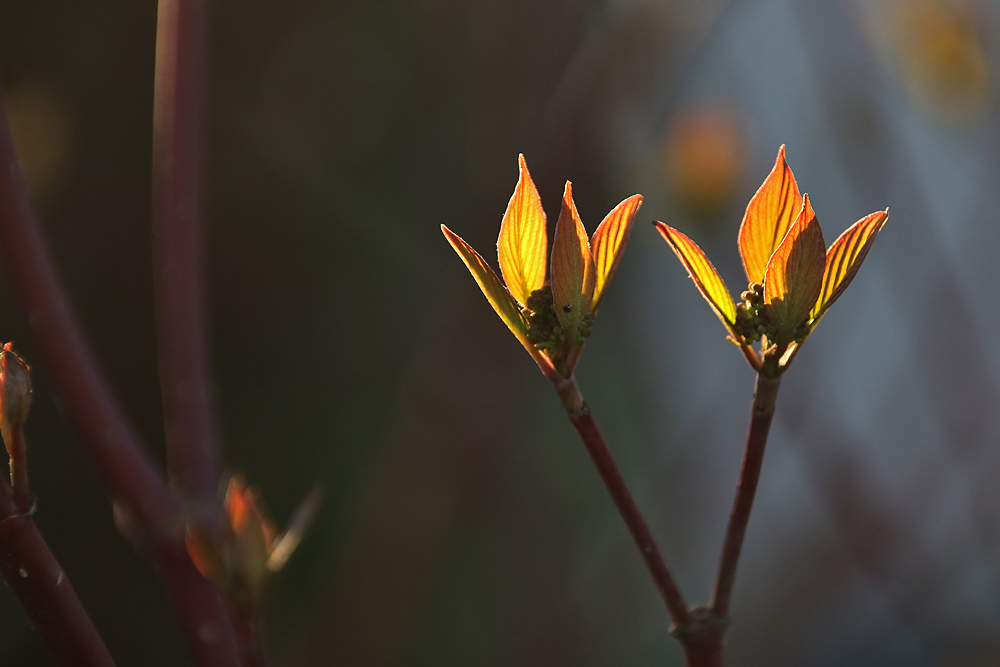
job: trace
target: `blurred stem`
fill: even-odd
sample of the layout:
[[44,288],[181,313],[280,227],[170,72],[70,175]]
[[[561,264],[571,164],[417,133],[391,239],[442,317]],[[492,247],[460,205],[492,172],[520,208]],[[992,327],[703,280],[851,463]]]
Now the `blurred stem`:
[[757,374],[749,431],[736,495],[725,538],[719,570],[711,605],[711,613],[723,623],[728,617],[731,596],[742,546],[760,474],[770,426],[774,413],[776,398],[780,383],[780,377],[768,377],[763,374]]
[[99,373],[70,308],[42,238],[11,143],[4,105],[0,98],[0,258],[42,358],[44,368],[65,415],[110,494],[123,502],[142,525],[151,526],[166,523],[179,509],[161,476],[149,460],[138,438],[122,414]]
[[587,449],[602,479],[639,549],[667,607],[676,628],[687,628],[690,620],[686,604],[663,559],[653,537],[593,419],[590,410],[581,394],[573,377],[565,378],[560,377],[554,384],[570,419]]
[[722,647],[722,634],[724,630],[720,630],[716,632],[709,632],[704,638],[697,641],[693,640],[682,640],[687,667],[723,667],[724,663]]
[[201,123],[204,58],[205,8],[202,0],[160,0],[157,27],[153,136],[153,231],[154,271],[161,382],[169,472],[183,490],[208,507],[215,505],[220,472],[215,423],[208,376],[203,299],[203,279],[200,219]]
[[67,419],[109,493],[125,507],[130,518],[153,538],[159,557],[157,561],[195,663],[200,667],[238,667],[239,663],[231,627],[215,587],[198,574],[183,548],[183,535],[173,535],[169,527],[183,521],[179,505],[159,471],[152,465],[141,443],[106,386],[70,308],[41,235],[13,149],[3,101],[0,96],[0,257],[40,352],[45,371]]
[[[153,120],[153,256],[161,387],[169,475],[189,500],[195,500],[193,520],[211,520],[218,515],[217,493],[220,471],[215,422],[207,368],[200,217],[201,125],[204,67],[205,2],[201,0],[160,0],[158,8]],[[176,544],[162,546],[158,558],[193,658],[200,665],[255,665],[237,657],[235,632],[218,591],[193,566],[180,537]]]
[[193,662],[199,667],[253,667],[251,663],[245,664],[239,658],[234,630],[225,606],[215,586],[206,580],[192,563],[187,551],[183,534],[159,542],[155,552],[155,559],[163,579],[163,584],[172,603]]
[[260,642],[260,614],[258,610],[242,612],[232,608],[231,616],[240,647],[243,667],[264,667],[265,663]]
[[0,494],[0,572],[26,612],[32,624],[55,663],[62,666],[113,667],[115,663],[64,572],[38,530],[32,518],[20,510],[13,502],[10,489],[0,481],[4,492]]

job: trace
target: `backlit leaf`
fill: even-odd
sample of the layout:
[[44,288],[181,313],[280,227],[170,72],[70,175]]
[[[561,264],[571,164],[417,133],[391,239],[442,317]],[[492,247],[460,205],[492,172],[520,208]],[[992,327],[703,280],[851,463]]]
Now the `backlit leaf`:
[[718,272],[699,247],[685,235],[661,222],[656,222],[655,226],[673,250],[690,275],[696,286],[716,314],[737,341],[741,338],[734,331],[736,316],[736,308],[729,291]]
[[875,238],[888,218],[888,209],[867,215],[851,226],[832,244],[827,253],[826,266],[820,296],[811,313],[813,324],[819,321],[825,312],[840,296],[854,278],[866,256]]
[[572,184],[567,181],[565,188],[560,215],[557,221],[553,243],[551,265],[553,304],[560,323],[567,332],[575,332],[583,317],[590,310],[595,288],[595,266],[587,234],[578,214],[572,195]]
[[546,219],[537,190],[531,178],[523,155],[519,155],[519,179],[502,220],[497,246],[499,266],[509,291],[520,304],[525,305],[530,294],[544,285],[546,268],[547,242]]
[[802,200],[793,174],[785,160],[785,146],[781,145],[774,167],[748,205],[739,232],[739,248],[747,277],[750,283],[763,283],[767,265],[774,251],[781,243],[802,206]]
[[777,326],[779,339],[784,337],[786,342],[791,342],[794,330],[806,322],[821,292],[826,262],[826,251],[821,229],[806,194],[801,211],[781,243],[773,254],[767,267],[764,283],[764,300],[773,324]]
[[520,341],[531,351],[535,348],[527,338],[527,329],[519,308],[511,295],[503,285],[492,269],[487,265],[480,255],[458,236],[442,225],[442,232],[468,268],[488,300],[503,321]]
[[595,313],[616,270],[629,237],[634,216],[642,202],[642,195],[635,195],[619,203],[606,217],[598,227],[591,240],[591,247],[595,265],[595,288],[591,310]]

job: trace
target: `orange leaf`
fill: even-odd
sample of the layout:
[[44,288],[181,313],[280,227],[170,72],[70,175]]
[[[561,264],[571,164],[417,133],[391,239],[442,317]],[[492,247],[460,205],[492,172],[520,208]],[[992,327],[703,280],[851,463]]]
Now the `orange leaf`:
[[523,155],[519,155],[519,179],[502,220],[497,246],[499,265],[508,289],[515,299],[524,305],[533,291],[543,287],[545,280],[547,242],[546,219],[537,190],[531,178]]
[[189,526],[186,533],[185,539],[187,551],[192,562],[203,577],[212,581],[219,581],[224,575],[225,566],[222,557],[212,542],[201,529],[195,526]]
[[888,218],[888,209],[867,215],[851,226],[832,244],[827,253],[826,266],[820,296],[811,313],[812,325],[820,320],[832,303],[836,301],[854,278],[866,256],[875,238]]
[[595,288],[591,310],[596,313],[605,291],[616,270],[629,237],[634,216],[642,202],[642,195],[635,195],[623,201],[610,212],[598,227],[591,239],[592,252],[596,269]]
[[442,224],[441,229],[449,242],[467,266],[489,302],[500,317],[512,332],[531,353],[535,348],[527,338],[527,329],[519,308],[511,295],[503,285],[492,269],[487,265],[480,255],[459,237]]
[[587,234],[578,214],[572,195],[572,184],[567,181],[564,192],[561,211],[556,226],[552,249],[551,268],[553,303],[559,321],[568,334],[574,332],[592,304],[595,287],[595,266]]
[[748,205],[739,232],[739,247],[746,274],[750,283],[763,283],[768,262],[775,250],[781,243],[803,204],[793,173],[785,161],[785,148],[783,144],[778,153],[774,167]]
[[661,222],[656,222],[655,226],[673,250],[690,275],[696,286],[716,314],[730,332],[735,340],[740,340],[740,336],[735,332],[736,308],[729,291],[721,277],[701,249],[685,235]]
[[805,323],[821,292],[826,262],[826,251],[821,229],[807,195],[805,195],[800,213],[769,261],[764,281],[764,300],[773,324],[778,328],[778,337],[790,342],[795,329]]

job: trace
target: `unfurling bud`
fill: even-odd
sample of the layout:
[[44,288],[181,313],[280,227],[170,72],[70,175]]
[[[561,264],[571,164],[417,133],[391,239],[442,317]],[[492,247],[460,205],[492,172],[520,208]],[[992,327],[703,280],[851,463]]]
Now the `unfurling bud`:
[[192,523],[187,528],[187,549],[192,561],[201,574],[218,586],[230,602],[240,613],[250,616],[257,611],[272,574],[281,569],[299,542],[318,504],[319,496],[315,491],[308,496],[294,516],[289,530],[283,535],[277,536],[275,526],[259,506],[256,490],[247,486],[240,476],[234,476],[229,483],[225,499],[225,522],[217,535],[210,535],[202,526]]
[[7,342],[0,353],[0,433],[10,458],[10,477],[18,509],[22,512],[29,512],[32,504],[28,483],[26,460],[26,446],[23,431],[23,425],[27,418],[30,407],[32,395],[30,368],[13,350],[12,344]]

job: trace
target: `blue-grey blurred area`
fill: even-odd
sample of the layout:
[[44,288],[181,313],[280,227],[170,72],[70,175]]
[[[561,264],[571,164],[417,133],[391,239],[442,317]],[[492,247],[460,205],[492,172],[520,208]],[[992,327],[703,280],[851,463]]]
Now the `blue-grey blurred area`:
[[[630,244],[576,373],[576,377],[690,604],[709,597],[740,464],[753,383],[752,373],[649,221],[662,219],[700,243],[736,295],[745,287],[735,241],[743,209],[784,145],[802,191],[809,193],[830,244],[853,221],[888,206],[892,215],[857,278],[806,343],[785,379],[738,577],[726,650],[731,666],[978,667],[1000,664],[1000,357],[996,346],[1000,277],[1000,139],[996,98],[1000,5],[990,0],[410,0],[217,0],[211,4],[204,196],[213,369],[227,465],[255,484],[279,524],[315,483],[326,489],[324,504],[307,538],[274,585],[265,620],[268,664],[291,666],[614,666],[681,665],[667,615],[633,544],[549,385],[493,312],[438,230],[444,222],[493,262],[496,234],[524,152],[553,225],[563,182],[569,178],[588,230],[626,195],[645,194]],[[163,460],[150,263],[150,150],[155,1],[0,0],[0,77],[21,157],[55,259],[96,355],[154,459]],[[27,435],[39,523],[121,666],[189,664],[156,575],[114,528],[110,504],[64,422],[6,282],[0,290],[0,334],[34,363],[37,390]],[[11,595],[0,595],[0,665],[50,664]]]

